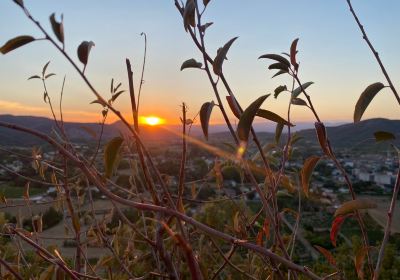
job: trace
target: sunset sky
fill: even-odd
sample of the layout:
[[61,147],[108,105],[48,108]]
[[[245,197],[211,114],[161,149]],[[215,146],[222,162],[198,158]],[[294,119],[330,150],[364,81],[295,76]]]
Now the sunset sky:
[[[212,0],[205,13],[205,22],[211,21],[215,23],[207,30],[206,43],[210,54],[215,55],[217,49],[233,37],[240,36],[228,52],[228,60],[224,64],[224,72],[243,108],[261,95],[272,92],[277,85],[289,84],[289,77],[271,78],[274,72],[267,69],[269,61],[257,59],[261,54],[287,52],[293,38],[300,37],[298,58],[301,63],[300,76],[303,82],[312,81],[316,83],[308,89],[314,104],[324,121],[351,121],[356,100],[365,87],[374,82],[386,82],[377,64],[362,37],[350,13],[345,0],[252,0]],[[48,18],[51,13],[64,14],[66,50],[79,64],[75,50],[82,40],[92,40],[96,44],[90,55],[87,76],[104,96],[108,98],[111,78],[123,84],[122,89],[128,89],[125,58],[130,58],[134,66],[136,85],[140,74],[144,42],[140,32],[146,32],[148,37],[148,57],[141,103],[141,114],[161,116],[169,123],[179,123],[180,104],[185,101],[189,108],[188,117],[195,115],[203,102],[216,100],[204,72],[191,69],[180,72],[182,62],[192,57],[201,62],[201,56],[183,27],[182,20],[175,7],[173,0],[57,0],[25,0],[25,4],[31,12],[52,34]],[[64,99],[64,114],[68,121],[100,121],[102,109],[97,105],[88,105],[95,98],[64,58],[47,41],[38,41],[0,57],[0,114],[51,116],[42,96],[43,91],[39,80],[26,81],[28,77],[41,72],[42,66],[51,59],[49,71],[58,74],[49,80],[49,92],[54,102],[58,102],[63,75],[67,75]],[[377,0],[364,1],[354,0],[353,4],[373,43],[379,52],[396,86],[400,84],[400,59],[399,55],[400,35],[400,2],[396,0],[381,1]],[[16,35],[32,35],[38,38],[43,37],[12,0],[0,0],[0,45]],[[400,119],[400,109],[389,89],[384,89],[373,101],[363,118],[380,117]],[[269,97],[262,107],[285,116],[289,96],[283,94],[276,100]],[[293,118],[298,121],[313,121],[311,113],[300,106],[293,109]],[[114,105],[130,118],[128,93],[124,93]],[[212,123],[222,123],[221,114],[215,109],[212,119]],[[221,87],[221,93],[226,94]]]

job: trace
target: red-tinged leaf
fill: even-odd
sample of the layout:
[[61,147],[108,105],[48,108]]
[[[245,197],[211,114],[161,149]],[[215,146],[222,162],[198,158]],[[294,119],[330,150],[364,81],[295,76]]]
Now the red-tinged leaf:
[[376,142],[386,141],[390,140],[394,140],[396,139],[395,135],[389,132],[383,131],[378,131],[374,133],[374,135]]
[[269,240],[270,238],[270,222],[268,218],[267,217],[264,221],[263,228],[263,232],[266,237],[266,240]]
[[320,158],[319,156],[312,156],[308,158],[307,158],[304,163],[301,172],[301,177],[302,187],[305,194],[308,198],[309,190],[309,182],[313,171]]
[[297,44],[299,39],[297,37],[292,43],[290,49],[290,59],[291,63],[294,67],[297,72],[297,70],[299,65],[298,64],[296,60],[297,48]]
[[325,257],[325,258],[332,266],[336,266],[336,261],[333,255],[326,249],[320,246],[316,245],[313,246]]
[[334,217],[341,216],[346,214],[351,213],[357,210],[367,209],[376,208],[377,206],[376,202],[370,199],[365,198],[361,198],[361,199],[352,200],[344,203],[337,209],[334,215]]
[[239,119],[240,119],[241,113],[238,105],[236,100],[230,96],[226,96],[227,101],[230,108],[233,114]]
[[360,121],[362,116],[372,100],[378,92],[384,88],[384,84],[378,82],[368,86],[362,93],[357,102],[355,106],[354,115],[354,122],[356,123]]
[[20,47],[32,42],[35,41],[35,38],[31,36],[26,35],[22,35],[14,38],[8,41],[1,47],[0,48],[0,52],[3,54],[5,54]]
[[260,246],[263,246],[263,231],[261,230],[259,230],[256,238],[256,244]]
[[215,105],[213,101],[209,102],[207,102],[203,104],[200,110],[200,120],[203,133],[205,137],[207,141],[208,139],[208,134],[209,122],[212,110],[214,106]]
[[261,56],[260,55],[259,59],[264,58],[274,60],[283,64],[287,66],[288,67],[290,67],[290,62],[284,57],[280,55],[276,54],[266,54]]
[[315,122],[315,127],[317,135],[318,140],[322,150],[327,156],[331,156],[331,152],[328,145],[328,141],[327,136],[326,129],[323,123],[321,122]]
[[265,95],[260,97],[247,107],[243,113],[241,114],[237,128],[237,130],[238,138],[242,141],[246,143],[247,143],[249,135],[254,118],[259,110],[260,107],[265,100],[269,95]]
[[361,247],[357,252],[355,257],[354,260],[356,272],[359,279],[364,279],[364,273],[363,269],[365,257],[368,251],[368,247]]
[[334,247],[336,247],[336,242],[337,236],[343,223],[344,223],[345,219],[353,215],[354,214],[350,214],[343,216],[339,216],[334,219],[331,226],[330,237],[331,242]]
[[219,50],[213,62],[213,72],[218,76],[222,74],[222,67],[223,63],[226,58],[228,52],[230,48],[233,43],[238,37],[235,37],[230,40],[221,48]]

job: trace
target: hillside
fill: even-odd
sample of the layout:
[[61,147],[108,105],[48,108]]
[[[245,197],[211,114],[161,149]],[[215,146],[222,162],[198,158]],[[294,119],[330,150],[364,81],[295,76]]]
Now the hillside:
[[[327,132],[333,146],[337,148],[352,148],[358,146],[364,149],[374,149],[388,144],[376,144],[374,140],[373,133],[380,130],[391,132],[395,134],[397,138],[396,143],[400,144],[400,120],[391,120],[378,118],[366,120],[356,124],[351,123],[335,126],[331,126],[327,127]],[[34,129],[46,134],[55,136],[54,130],[55,126],[54,121],[48,118],[27,116],[0,115],[0,121],[16,124]],[[176,125],[174,126],[166,126],[162,128],[145,126],[141,126],[141,135],[145,141],[177,140],[180,132],[180,127]],[[42,142],[35,137],[13,130],[0,127],[0,145],[7,146],[11,145],[16,146],[26,146],[37,145]],[[92,141],[93,137],[84,129],[86,128],[99,134],[101,129],[100,123],[83,123],[65,122],[65,128],[70,139],[76,142],[83,142]],[[112,124],[107,124],[104,126],[103,137],[106,140],[121,133],[128,133],[125,127],[120,121]],[[210,141],[229,141],[230,137],[229,133],[224,126],[210,126]],[[316,135],[314,129],[298,130],[299,135],[305,139],[298,144],[318,145]],[[260,131],[260,124],[257,124],[260,139],[264,142],[269,141],[274,138],[271,132]],[[199,126],[192,127],[192,136],[203,138]]]

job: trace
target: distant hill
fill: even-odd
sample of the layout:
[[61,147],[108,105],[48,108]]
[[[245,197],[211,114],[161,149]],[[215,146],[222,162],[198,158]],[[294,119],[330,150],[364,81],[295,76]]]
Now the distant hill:
[[[327,133],[333,147],[340,148],[359,149],[357,150],[374,149],[388,144],[386,143],[375,143],[374,132],[379,131],[385,131],[393,133],[396,137],[395,143],[400,144],[400,120],[392,120],[380,118],[375,118],[373,119],[367,119],[356,124],[350,123],[332,127],[327,127]],[[299,135],[311,142],[317,144],[316,131],[313,129],[299,131]]]
[[[327,132],[333,146],[337,148],[349,148],[359,144],[365,148],[372,148],[376,146],[374,139],[373,133],[380,130],[391,132],[396,135],[396,143],[400,143],[400,120],[391,120],[378,118],[366,120],[356,124],[351,123],[327,127]],[[55,128],[54,120],[42,117],[4,115],[0,115],[0,121],[16,124],[40,131],[40,132],[57,137],[54,132]],[[64,126],[69,137],[75,142],[82,142],[93,141],[93,136],[87,130],[94,131],[98,136],[102,127],[97,123],[82,123],[66,122]],[[178,125],[173,126],[155,127],[141,126],[141,135],[144,140],[149,141],[171,140],[172,141],[179,140],[179,134],[182,128]],[[0,127],[0,145],[7,146],[28,146],[37,145],[44,142],[28,134]],[[104,141],[122,133],[128,133],[126,128],[120,121],[112,124],[106,124],[104,127],[103,135]],[[212,142],[219,141],[225,141],[230,138],[226,126],[220,125],[215,126],[210,126],[210,139]],[[316,134],[314,129],[304,129],[298,131],[299,135],[306,139],[301,142],[313,145],[317,145],[317,141]],[[273,134],[265,131],[272,131],[268,127],[263,129],[262,124],[256,124],[256,129],[259,133],[260,139],[264,142],[272,139]],[[193,126],[192,131],[192,136],[203,138],[200,126]],[[312,123],[302,123],[300,127],[312,127]]]

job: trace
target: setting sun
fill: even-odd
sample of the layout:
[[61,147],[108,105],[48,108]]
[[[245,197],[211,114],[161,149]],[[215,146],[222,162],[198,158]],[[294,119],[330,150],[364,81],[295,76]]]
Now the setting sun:
[[146,124],[152,126],[160,125],[161,124],[165,123],[165,120],[161,118],[154,116],[150,116],[146,117],[140,117],[140,121],[142,124]]

